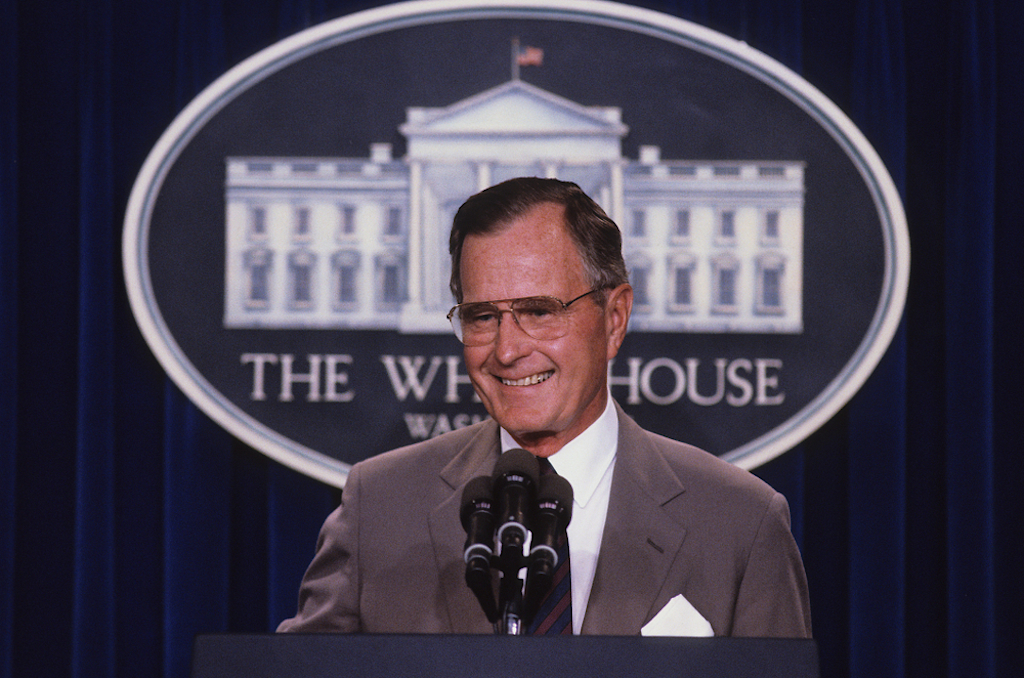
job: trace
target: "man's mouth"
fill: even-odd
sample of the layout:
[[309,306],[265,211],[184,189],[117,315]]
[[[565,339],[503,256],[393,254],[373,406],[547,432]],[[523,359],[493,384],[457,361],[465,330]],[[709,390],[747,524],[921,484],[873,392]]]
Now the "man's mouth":
[[512,380],[501,378],[500,381],[507,386],[525,386],[534,385],[545,381],[554,374],[554,370],[540,373],[531,376],[516,380]]

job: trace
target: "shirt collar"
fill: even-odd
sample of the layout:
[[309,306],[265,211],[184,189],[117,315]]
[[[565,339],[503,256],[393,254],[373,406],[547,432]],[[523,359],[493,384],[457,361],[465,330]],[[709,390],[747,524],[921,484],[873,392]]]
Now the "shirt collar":
[[[609,393],[605,410],[600,417],[583,432],[564,446],[557,452],[548,458],[557,473],[567,479],[574,490],[574,503],[580,506],[586,506],[616,455],[618,438],[618,418],[612,399]],[[500,431],[502,452],[520,447],[506,430],[501,427]]]

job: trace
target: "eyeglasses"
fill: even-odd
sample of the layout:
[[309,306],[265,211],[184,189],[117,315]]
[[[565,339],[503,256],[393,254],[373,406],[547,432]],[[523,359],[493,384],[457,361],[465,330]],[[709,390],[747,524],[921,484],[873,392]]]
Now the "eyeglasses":
[[[495,340],[503,313],[510,313],[514,321],[528,336],[540,341],[557,339],[565,336],[568,330],[568,309],[573,303],[602,289],[595,288],[566,303],[552,296],[538,296],[483,302],[473,302],[456,305],[447,315],[457,338],[466,346],[473,347],[488,345]],[[500,309],[496,304],[509,304],[509,309]]]

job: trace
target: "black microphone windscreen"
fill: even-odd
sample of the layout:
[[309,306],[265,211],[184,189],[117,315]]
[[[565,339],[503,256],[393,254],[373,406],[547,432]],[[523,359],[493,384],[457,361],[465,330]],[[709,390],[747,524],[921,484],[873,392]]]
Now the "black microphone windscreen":
[[530,479],[536,487],[540,476],[539,461],[535,456],[521,449],[511,449],[502,454],[495,465],[494,478],[498,479],[510,475],[521,475]]
[[465,487],[462,494],[461,511],[461,521],[464,529],[469,530],[469,521],[472,514],[483,503],[489,506],[493,495],[493,479],[489,476],[479,476],[472,479]]
[[555,474],[547,474],[540,477],[537,499],[538,505],[556,501],[566,512],[565,521],[567,525],[571,517],[573,498],[573,490],[570,483],[562,476]]

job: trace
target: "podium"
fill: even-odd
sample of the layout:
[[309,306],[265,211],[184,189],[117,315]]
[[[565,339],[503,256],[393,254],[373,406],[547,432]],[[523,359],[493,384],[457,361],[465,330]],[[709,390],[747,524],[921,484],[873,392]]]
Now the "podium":
[[819,678],[817,647],[814,640],[581,636],[404,635],[337,634],[212,634],[197,636],[194,646],[191,678],[699,678]]

